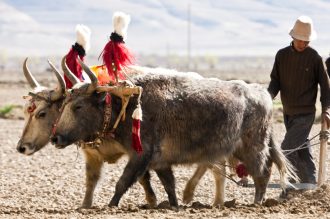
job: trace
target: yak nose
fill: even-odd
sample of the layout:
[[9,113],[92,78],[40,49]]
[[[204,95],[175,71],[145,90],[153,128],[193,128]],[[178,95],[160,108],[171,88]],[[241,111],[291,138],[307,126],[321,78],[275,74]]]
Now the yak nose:
[[24,153],[26,151],[26,147],[22,146],[18,146],[17,149],[18,152],[20,153]]
[[25,147],[29,146],[26,144],[22,144],[22,143],[21,139],[18,143],[16,148],[19,153],[26,153],[24,152],[28,149]]
[[59,135],[54,135],[56,136],[52,136],[51,139],[50,138],[52,144],[55,145],[59,144],[61,141],[61,136]]

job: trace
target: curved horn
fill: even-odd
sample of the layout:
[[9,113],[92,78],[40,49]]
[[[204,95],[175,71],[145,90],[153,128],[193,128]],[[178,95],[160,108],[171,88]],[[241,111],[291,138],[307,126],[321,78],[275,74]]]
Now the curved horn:
[[58,86],[56,90],[51,95],[51,100],[54,101],[55,101],[63,97],[65,90],[66,85],[64,80],[62,76],[57,69],[52,63],[49,59],[48,62],[50,66],[55,74],[58,80]]
[[62,67],[62,69],[64,73],[73,85],[78,84],[76,83],[80,83],[79,77],[78,79],[76,76],[77,75],[74,75],[68,67],[66,63],[66,57],[65,55],[62,59],[61,65]]
[[26,79],[30,85],[33,89],[37,87],[40,87],[40,84],[39,84],[31,73],[28,67],[27,68],[27,63],[28,57],[24,60],[23,67],[23,71]]
[[84,62],[78,57],[78,61],[81,66],[86,73],[89,77],[91,80],[91,84],[94,85],[92,86],[96,88],[98,84],[98,80],[96,76]]

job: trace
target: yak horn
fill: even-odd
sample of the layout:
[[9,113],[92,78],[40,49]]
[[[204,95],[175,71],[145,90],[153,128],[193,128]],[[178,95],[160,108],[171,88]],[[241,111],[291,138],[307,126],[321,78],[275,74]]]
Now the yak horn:
[[27,63],[28,57],[24,60],[23,67],[23,71],[26,79],[30,85],[33,89],[37,87],[41,87],[39,83],[36,80],[32,74],[27,66]]
[[66,63],[66,57],[65,55],[62,59],[61,63],[62,69],[64,73],[73,85],[74,85],[81,82],[79,79],[80,78],[77,78],[75,74],[71,72],[71,71],[68,67]]
[[58,80],[58,86],[56,90],[52,93],[51,98],[52,101],[55,101],[63,97],[65,90],[66,85],[64,80],[62,76],[58,70],[52,63],[49,59],[48,62],[50,66],[55,74],[55,75]]
[[81,66],[85,72],[89,77],[91,81],[91,85],[94,89],[95,90],[98,84],[98,80],[96,76],[84,62],[78,57],[78,61]]

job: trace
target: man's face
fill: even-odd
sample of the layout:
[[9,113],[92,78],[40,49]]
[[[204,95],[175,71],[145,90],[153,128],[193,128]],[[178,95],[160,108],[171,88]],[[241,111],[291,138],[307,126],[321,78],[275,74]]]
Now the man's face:
[[293,45],[295,49],[299,52],[301,52],[305,50],[308,46],[309,45],[309,41],[304,41],[293,38]]

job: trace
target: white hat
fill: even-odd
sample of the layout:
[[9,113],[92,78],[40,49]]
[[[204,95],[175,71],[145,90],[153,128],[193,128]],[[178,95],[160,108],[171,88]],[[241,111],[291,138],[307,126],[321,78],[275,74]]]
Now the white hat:
[[296,20],[295,24],[289,33],[289,35],[296,39],[306,41],[311,41],[316,39],[317,37],[317,35],[314,29],[313,28],[313,23],[311,18],[307,16],[301,16]]

